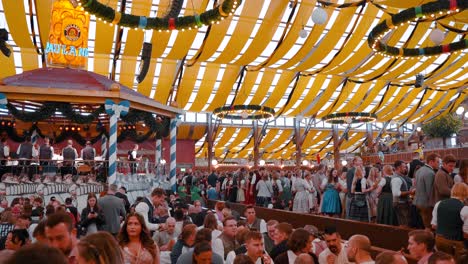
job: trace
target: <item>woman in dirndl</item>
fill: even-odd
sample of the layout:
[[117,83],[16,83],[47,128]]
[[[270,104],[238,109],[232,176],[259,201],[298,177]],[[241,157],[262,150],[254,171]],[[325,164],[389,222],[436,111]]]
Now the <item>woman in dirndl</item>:
[[337,174],[338,174],[336,169],[332,168],[329,172],[328,177],[323,180],[322,184],[324,191],[322,198],[321,207],[321,213],[331,216],[339,216],[341,213],[341,202],[339,194],[339,190],[341,189],[340,183],[339,185]]
[[352,195],[349,214],[349,219],[354,220],[365,222],[370,222],[371,215],[369,209],[369,205],[367,197],[367,191],[368,193],[367,185],[367,181],[364,177],[364,172],[360,167],[356,168],[356,169],[352,184],[352,187],[351,191]]
[[311,188],[309,184],[303,179],[299,177],[295,180],[293,187],[293,191],[295,191],[295,194],[293,203],[293,207],[292,211],[294,212],[303,213],[309,213],[311,208],[309,202],[309,191]]
[[393,198],[391,186],[391,182],[393,173],[393,168],[389,165],[385,165],[382,170],[383,176],[380,181],[378,190],[379,196],[377,207],[377,215],[376,222],[380,224],[393,225],[397,226],[398,225],[396,217],[393,206]]

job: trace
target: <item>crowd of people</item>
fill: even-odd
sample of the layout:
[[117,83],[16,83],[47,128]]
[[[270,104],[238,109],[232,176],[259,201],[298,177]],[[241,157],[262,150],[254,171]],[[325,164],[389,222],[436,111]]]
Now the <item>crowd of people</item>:
[[[420,263],[467,263],[466,242],[468,235],[468,209],[467,162],[461,161],[457,175],[452,175],[457,163],[453,156],[444,157],[439,168],[440,157],[436,154],[429,154],[424,162],[417,167],[398,160],[392,165],[364,167],[360,158],[355,156],[349,167],[340,170],[319,166],[314,170],[281,171],[262,168],[257,171],[239,170],[235,172],[218,173],[188,172],[179,177],[177,195],[156,187],[147,197],[138,197],[134,203],[130,204],[124,187],[110,185],[107,191],[99,194],[89,193],[86,207],[79,210],[72,199],[66,199],[63,205],[56,198],[46,202],[39,197],[15,198],[9,205],[7,200],[1,200],[0,233],[0,263],[18,263],[33,256],[37,259],[44,257],[36,251],[49,252],[51,257],[40,263],[137,263],[141,264],[166,263],[321,263],[407,263],[403,252],[384,251],[374,258],[372,243],[366,234],[356,234],[346,241],[341,238],[339,230],[332,226],[320,231],[310,224],[296,229],[289,223],[259,219],[252,204],[302,213],[320,214],[363,221],[414,227],[414,231],[408,232],[408,245],[401,245],[409,255]],[[230,202],[246,203],[245,210],[240,212],[231,209]],[[207,199],[218,200],[212,211],[204,207]]]

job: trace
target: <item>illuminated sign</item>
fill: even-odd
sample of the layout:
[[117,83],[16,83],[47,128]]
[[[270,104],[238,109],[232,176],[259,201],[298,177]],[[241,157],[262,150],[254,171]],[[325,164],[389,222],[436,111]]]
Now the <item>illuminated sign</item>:
[[46,44],[45,52],[47,56],[47,64],[50,66],[59,66],[86,69],[88,53],[88,37],[89,23],[90,19],[88,14],[87,14],[79,7],[74,8],[69,0],[58,0],[54,2],[51,15],[51,20],[49,36],[48,40]]

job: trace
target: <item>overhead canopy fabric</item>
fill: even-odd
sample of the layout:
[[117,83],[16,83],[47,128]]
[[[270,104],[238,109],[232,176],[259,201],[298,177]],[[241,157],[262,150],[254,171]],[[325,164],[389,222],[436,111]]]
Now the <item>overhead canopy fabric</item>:
[[[217,24],[195,30],[163,32],[124,29],[120,56],[115,68],[117,81],[157,101],[168,104],[175,99],[178,107],[191,112],[209,112],[226,104],[259,104],[274,108],[277,113],[291,117],[300,116],[321,118],[336,111],[367,111],[377,114],[379,122],[391,121],[421,123],[453,110],[467,98],[468,50],[433,57],[403,58],[392,59],[376,54],[367,44],[368,34],[378,23],[404,9],[431,2],[427,0],[334,0],[324,7],[329,17],[324,25],[314,24],[311,19],[312,11],[320,4],[315,0],[244,0],[234,15]],[[13,47],[14,55],[8,58],[0,54],[0,78],[42,67],[40,51],[47,41],[52,0],[38,1],[17,1],[1,0],[0,5],[0,27],[5,26],[12,36],[7,43]],[[468,31],[468,11],[444,17],[434,21],[413,22],[396,28],[385,37],[389,45],[400,47],[419,47],[434,46],[429,35],[436,27],[447,33],[442,45],[465,39]],[[112,70],[118,29],[91,17],[88,69],[107,77]],[[246,128],[222,128],[216,143],[216,155],[221,155],[228,140],[233,148],[229,153],[229,157],[247,157],[253,146]],[[126,13],[149,16],[163,16],[169,8],[171,0],[127,0]],[[265,135],[273,140],[262,147],[271,157],[279,157],[286,152],[294,150],[291,132],[272,129]],[[143,82],[137,83],[135,78],[139,71],[143,41],[152,42],[152,56],[148,74]],[[206,0],[190,0],[185,2],[180,16],[198,14],[212,8],[213,2]],[[328,132],[309,133],[314,139],[307,140],[303,148],[324,151],[330,149]],[[362,142],[362,132],[352,132],[346,146]],[[418,72],[425,75],[423,88],[414,88],[415,76]],[[119,10],[121,2],[116,0],[100,1]],[[29,9],[31,8],[36,36],[32,34]],[[300,38],[301,29],[307,32],[307,38]],[[198,139],[206,130],[195,130]],[[192,136],[194,132],[186,128],[183,133]],[[203,156],[204,149],[198,155]]]

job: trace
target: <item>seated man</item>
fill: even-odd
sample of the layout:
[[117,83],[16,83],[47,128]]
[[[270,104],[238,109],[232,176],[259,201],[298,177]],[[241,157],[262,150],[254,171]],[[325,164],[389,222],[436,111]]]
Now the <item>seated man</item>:
[[250,258],[253,263],[258,264],[262,263],[267,264],[273,264],[273,261],[269,255],[264,251],[263,237],[260,232],[254,231],[250,231],[246,236],[246,247],[247,251],[245,255],[246,255]]
[[435,239],[432,233],[428,231],[422,230],[416,230],[409,232],[408,247],[407,247],[409,251],[411,256],[418,260],[418,263],[427,263],[429,258],[433,254],[435,243]]
[[175,243],[177,239],[176,233],[175,230],[176,221],[173,217],[169,217],[166,221],[166,230],[162,231],[156,231],[153,237],[153,239],[157,244],[159,247],[161,251],[171,251],[172,247]]
[[319,256],[319,264],[329,264],[333,263],[338,264],[345,264],[349,263],[348,260],[346,251],[344,249],[344,244],[342,243],[340,234],[337,231],[335,227],[326,227],[325,230],[324,238],[326,242],[328,248],[321,252]]
[[231,216],[227,216],[223,221],[223,232],[217,238],[213,240],[213,252],[216,253],[226,259],[229,252],[235,250],[239,245],[236,240],[237,225],[237,221]]

